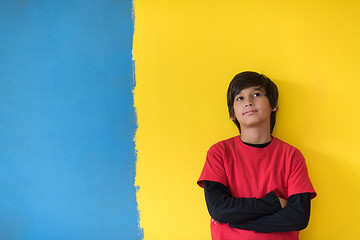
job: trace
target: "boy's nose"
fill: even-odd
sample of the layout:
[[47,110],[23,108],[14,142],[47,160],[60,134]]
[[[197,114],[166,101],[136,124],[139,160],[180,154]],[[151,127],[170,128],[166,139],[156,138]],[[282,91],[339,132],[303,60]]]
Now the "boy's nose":
[[245,105],[245,107],[249,107],[253,106],[253,103],[251,102],[247,102]]

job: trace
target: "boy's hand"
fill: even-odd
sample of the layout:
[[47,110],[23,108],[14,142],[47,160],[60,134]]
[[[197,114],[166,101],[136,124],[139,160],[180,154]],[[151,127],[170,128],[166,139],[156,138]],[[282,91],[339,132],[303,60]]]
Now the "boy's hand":
[[285,199],[279,197],[279,200],[282,208],[283,208],[287,205],[288,201]]

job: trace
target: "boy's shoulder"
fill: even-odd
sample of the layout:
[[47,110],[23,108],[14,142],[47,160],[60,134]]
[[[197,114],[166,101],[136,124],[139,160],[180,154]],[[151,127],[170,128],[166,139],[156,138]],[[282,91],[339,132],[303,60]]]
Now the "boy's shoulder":
[[274,137],[273,136],[273,141],[275,140],[277,144],[282,145],[284,147],[292,149],[297,149],[296,147],[278,138]]
[[281,149],[286,152],[292,154],[293,154],[298,157],[303,158],[303,156],[300,150],[296,147],[284,141],[277,138],[273,137],[273,141],[275,140],[276,145],[275,145],[277,149]]
[[[241,140],[240,135],[236,135],[238,136],[234,136],[227,139],[221,140],[212,145],[214,146],[219,145],[230,145],[234,144],[241,143]],[[276,144],[277,145],[281,145],[288,148],[296,148],[288,143],[276,137],[273,137],[272,143]]]
[[214,144],[213,146],[220,145],[230,145],[235,144],[241,142],[240,135],[235,135],[237,136],[229,137],[231,138],[221,140]]
[[293,148],[295,146],[293,146],[286,142],[278,138],[273,136],[273,141],[276,141],[276,143],[287,147]]
[[214,150],[218,150],[223,149],[229,147],[233,147],[237,145],[240,140],[240,135],[236,135],[238,136],[230,137],[231,138],[221,140],[217,142],[210,147],[209,151]]
[[[248,146],[241,142],[240,135],[236,135],[238,136],[234,136],[227,139],[221,140],[212,145],[209,150],[218,150],[228,148],[253,148]],[[276,137],[273,137],[273,139],[270,145],[265,148],[276,149],[282,149],[293,152],[300,152],[298,148]]]

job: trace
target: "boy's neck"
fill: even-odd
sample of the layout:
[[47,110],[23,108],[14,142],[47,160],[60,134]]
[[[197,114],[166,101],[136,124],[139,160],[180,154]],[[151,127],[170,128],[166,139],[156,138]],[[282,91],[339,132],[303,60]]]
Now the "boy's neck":
[[240,136],[242,141],[247,143],[254,144],[262,144],[270,142],[272,139],[270,132],[270,129],[250,128],[246,128],[248,129],[241,129],[241,136]]

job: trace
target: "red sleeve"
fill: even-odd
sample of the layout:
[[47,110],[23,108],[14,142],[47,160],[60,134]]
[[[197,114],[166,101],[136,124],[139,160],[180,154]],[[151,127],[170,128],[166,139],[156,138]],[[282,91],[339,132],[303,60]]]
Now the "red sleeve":
[[306,164],[305,159],[301,153],[297,152],[296,156],[292,162],[291,164],[290,175],[288,181],[288,196],[295,195],[293,194],[305,193],[307,192],[311,194],[311,199],[315,198],[317,194],[314,189],[308,175],[308,172]]
[[203,181],[206,180],[211,181],[218,182],[226,186],[228,186],[226,178],[226,174],[224,166],[223,152],[224,152],[219,143],[214,145],[208,150],[206,160],[201,174],[200,177],[197,182],[198,185],[203,188],[204,186]]

